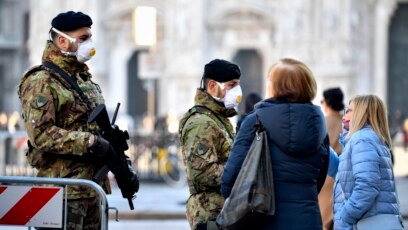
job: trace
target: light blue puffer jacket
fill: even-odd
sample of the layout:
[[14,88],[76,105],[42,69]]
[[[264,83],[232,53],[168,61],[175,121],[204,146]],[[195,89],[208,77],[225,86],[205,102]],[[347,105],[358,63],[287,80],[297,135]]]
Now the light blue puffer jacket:
[[346,144],[344,139],[340,141],[345,144],[343,151],[338,160],[340,160],[334,188],[334,230],[347,229],[352,229],[352,226],[360,219],[379,214],[393,214],[400,215],[398,198],[396,192],[395,181],[393,176],[393,172],[390,151],[386,144],[380,140],[377,134],[367,125],[355,133]]

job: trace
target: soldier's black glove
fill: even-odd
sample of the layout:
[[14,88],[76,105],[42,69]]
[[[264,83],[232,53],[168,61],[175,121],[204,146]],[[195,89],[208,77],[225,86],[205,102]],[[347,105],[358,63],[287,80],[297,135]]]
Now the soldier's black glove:
[[111,145],[107,140],[100,136],[95,136],[95,140],[93,144],[93,145],[88,148],[88,152],[98,157],[103,157],[107,155],[111,150]]

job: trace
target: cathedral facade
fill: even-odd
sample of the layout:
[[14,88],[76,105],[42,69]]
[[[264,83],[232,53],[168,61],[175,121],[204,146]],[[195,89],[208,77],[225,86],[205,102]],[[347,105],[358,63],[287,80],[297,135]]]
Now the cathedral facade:
[[[60,12],[71,10],[84,12],[90,15],[94,22],[92,28],[94,40],[97,46],[96,56],[88,63],[96,81],[101,86],[109,109],[113,110],[118,102],[122,103],[121,111],[138,121],[147,116],[158,117],[174,114],[179,116],[192,106],[196,88],[199,87],[204,65],[214,58],[221,58],[237,63],[242,71],[241,79],[244,96],[252,92],[265,93],[267,72],[272,64],[285,57],[290,57],[300,60],[309,66],[317,79],[318,87],[317,104],[321,97],[321,92],[327,87],[341,87],[345,94],[346,101],[356,94],[373,93],[384,99],[392,110],[405,110],[404,106],[408,101],[404,88],[408,87],[408,77],[403,70],[408,64],[408,43],[403,40],[406,27],[402,22],[408,18],[408,1],[400,0],[333,0],[329,1],[319,0],[167,0],[81,0],[73,1],[31,0],[29,11],[29,35],[27,43],[29,58],[29,65],[39,64],[52,19]],[[154,27],[154,40],[149,44],[140,44],[134,38],[145,33],[135,26],[135,10],[139,7],[147,7],[154,10],[154,20],[141,22]]]

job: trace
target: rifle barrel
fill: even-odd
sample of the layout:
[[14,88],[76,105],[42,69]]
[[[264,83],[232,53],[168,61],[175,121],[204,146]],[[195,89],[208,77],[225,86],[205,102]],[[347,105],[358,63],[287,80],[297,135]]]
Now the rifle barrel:
[[117,103],[117,104],[113,117],[111,124],[112,125],[116,124],[115,123],[118,112],[119,111],[120,103]]
[[134,210],[134,206],[133,203],[132,198],[127,198],[128,200],[129,206],[131,210]]

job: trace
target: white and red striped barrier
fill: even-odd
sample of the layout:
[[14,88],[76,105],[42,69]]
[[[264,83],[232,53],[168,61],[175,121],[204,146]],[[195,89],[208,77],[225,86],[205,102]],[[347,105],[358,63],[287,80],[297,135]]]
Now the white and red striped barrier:
[[10,186],[0,185],[0,225],[16,225],[20,226],[43,227],[62,228],[63,201],[63,188],[59,187],[44,187],[22,186]]

